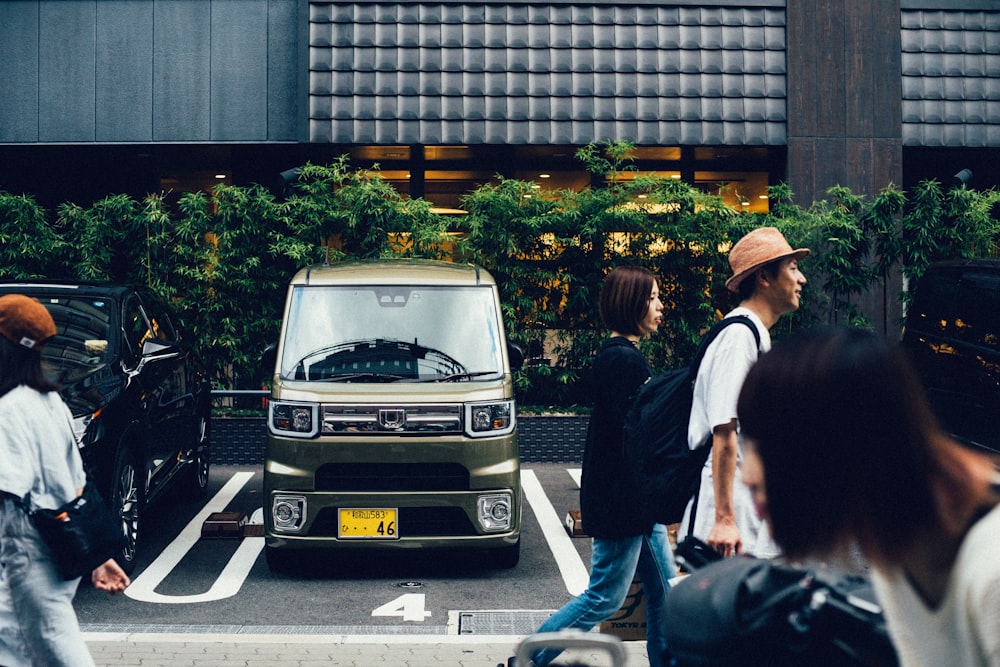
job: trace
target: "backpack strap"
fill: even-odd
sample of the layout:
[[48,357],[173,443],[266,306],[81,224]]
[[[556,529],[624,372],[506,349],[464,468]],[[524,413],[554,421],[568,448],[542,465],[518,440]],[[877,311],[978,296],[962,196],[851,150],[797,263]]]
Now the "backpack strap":
[[695,355],[689,365],[689,373],[693,382],[696,378],[701,362],[706,353],[709,346],[722,331],[724,329],[732,324],[741,323],[749,327],[754,337],[759,354],[761,341],[759,332],[756,326],[749,316],[740,314],[726,317],[715,323],[703,337],[700,342]]

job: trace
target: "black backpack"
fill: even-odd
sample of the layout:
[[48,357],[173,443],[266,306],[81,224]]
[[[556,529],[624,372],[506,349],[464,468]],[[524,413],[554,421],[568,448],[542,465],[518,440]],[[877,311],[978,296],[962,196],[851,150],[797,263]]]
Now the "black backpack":
[[700,472],[711,448],[705,444],[693,450],[688,447],[688,426],[693,398],[693,388],[700,363],[709,345],[726,326],[739,323],[750,327],[759,348],[760,336],[751,319],[744,315],[735,315],[718,321],[703,337],[694,358],[688,367],[671,370],[654,376],[639,388],[626,416],[624,430],[625,454],[639,492],[641,511],[653,521],[667,525],[680,522],[689,499],[695,494],[700,482]]
[[671,587],[664,605],[665,631],[672,664],[682,667],[743,667],[749,665],[766,665],[770,667],[894,667],[899,663],[869,579],[829,567],[797,567],[777,561],[738,556],[721,560],[698,569]]

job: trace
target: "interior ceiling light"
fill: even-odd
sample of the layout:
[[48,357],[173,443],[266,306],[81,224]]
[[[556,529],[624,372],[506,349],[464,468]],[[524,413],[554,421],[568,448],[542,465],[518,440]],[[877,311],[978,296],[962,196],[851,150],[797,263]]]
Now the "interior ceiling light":
[[546,173],[544,173],[539,175],[539,177],[543,179],[547,179],[551,177],[551,175]]

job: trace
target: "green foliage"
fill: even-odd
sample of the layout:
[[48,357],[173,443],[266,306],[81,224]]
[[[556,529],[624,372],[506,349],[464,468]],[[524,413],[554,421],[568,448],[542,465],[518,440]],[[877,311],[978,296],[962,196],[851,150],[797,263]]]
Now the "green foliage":
[[69,246],[54,226],[48,224],[45,211],[29,195],[13,195],[0,190],[0,277],[5,280],[32,280],[50,277],[56,278],[63,277],[68,263]]
[[256,388],[261,380],[260,353],[277,338],[288,279],[300,267],[352,257],[413,256],[476,262],[497,278],[508,337],[529,353],[529,362],[514,378],[521,403],[567,406],[584,400],[584,369],[606,333],[599,318],[598,297],[604,275],[620,263],[646,266],[656,273],[666,307],[662,329],[642,345],[657,370],[687,362],[702,332],[734,303],[723,282],[730,274],[727,251],[745,233],[764,224],[780,228],[792,245],[814,250],[802,266],[808,278],[800,310],[783,318],[774,334],[824,321],[872,326],[857,304],[864,295],[881,288],[884,303],[906,295],[888,295],[889,278],[897,269],[914,281],[932,260],[998,255],[1000,192],[944,188],[930,180],[905,193],[891,185],[869,199],[838,185],[827,191],[827,199],[801,207],[785,183],[770,187],[770,213],[756,214],[733,211],[720,198],[674,179],[638,175],[631,162],[632,144],[608,142],[582,147],[576,155],[598,185],[580,191],[539,189],[538,184],[501,177],[464,195],[464,216],[436,215],[428,201],[403,197],[381,178],[378,169],[352,169],[345,155],[326,165],[304,164],[288,198],[280,199],[263,187],[217,186],[212,193],[188,193],[173,207],[156,194],[139,201],[124,195],[110,196],[87,208],[70,203],[60,205],[53,219],[28,196],[0,192],[0,272],[4,279],[107,280],[147,284],[174,304],[183,327],[210,366],[217,387]]

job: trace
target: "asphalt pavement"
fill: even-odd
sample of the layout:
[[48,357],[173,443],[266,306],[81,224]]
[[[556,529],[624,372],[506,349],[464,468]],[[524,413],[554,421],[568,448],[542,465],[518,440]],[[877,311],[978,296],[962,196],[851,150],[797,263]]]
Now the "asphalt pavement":
[[[260,633],[251,629],[227,633],[206,632],[202,629],[172,626],[161,631],[85,631],[85,636],[96,666],[177,667],[310,667],[314,666],[389,667],[494,667],[507,664],[524,635],[416,635],[410,634],[376,635]],[[522,440],[522,457],[531,460],[579,461],[580,431],[586,427],[586,419],[537,420]],[[256,425],[252,425],[250,436],[233,435],[232,453],[223,449],[220,463],[229,464],[258,460],[260,445]],[[590,667],[624,667],[614,665],[605,651],[597,647],[592,649],[573,649],[563,654],[553,665],[586,665]],[[625,641],[626,667],[642,667],[648,664],[645,641]],[[565,448],[552,447],[565,441]]]

